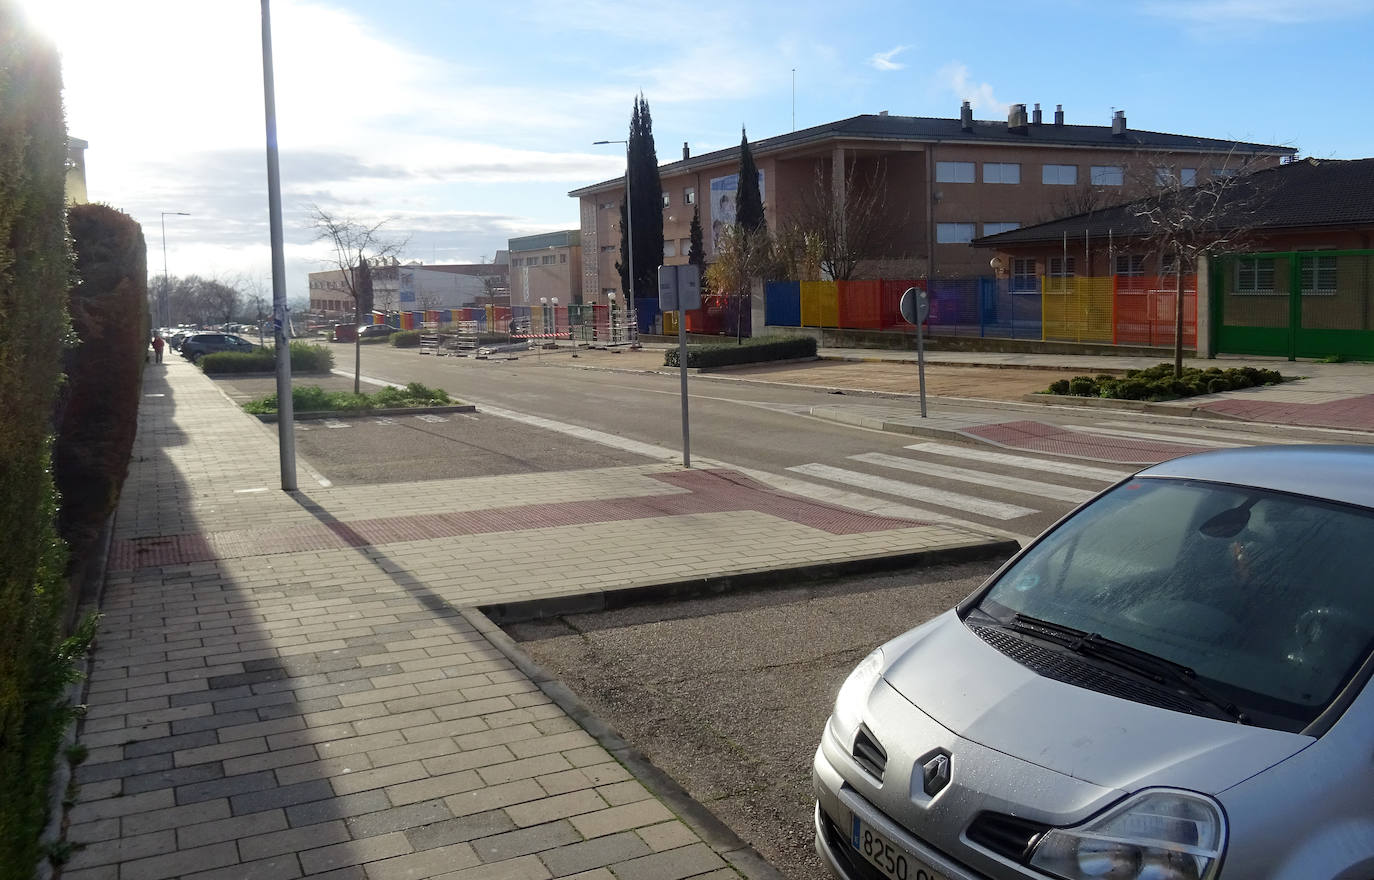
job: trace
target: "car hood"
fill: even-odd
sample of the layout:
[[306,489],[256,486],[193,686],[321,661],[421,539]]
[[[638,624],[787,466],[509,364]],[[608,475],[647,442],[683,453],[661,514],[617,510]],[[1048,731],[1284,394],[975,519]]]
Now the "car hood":
[[1158,785],[1176,786],[1211,794],[1219,793],[1311,745],[1312,737],[1227,722],[1146,705],[1040,676],[985,643],[951,611],[885,647],[886,670],[883,677],[896,691],[947,729],[966,739],[1048,769],[1101,786],[1129,790]]

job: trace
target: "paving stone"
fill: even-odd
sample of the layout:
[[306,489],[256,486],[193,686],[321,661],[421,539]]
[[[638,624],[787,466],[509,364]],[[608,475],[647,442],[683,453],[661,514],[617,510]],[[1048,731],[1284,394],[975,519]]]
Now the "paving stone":
[[368,863],[364,869],[369,880],[413,880],[437,876],[458,869],[479,865],[480,861],[467,844],[448,845],[442,849],[414,853]]
[[121,821],[122,834],[133,835],[224,819],[231,815],[227,798],[184,806],[178,806],[132,814],[124,817]]
[[624,833],[562,847],[541,854],[540,858],[554,876],[563,876],[624,862],[651,854],[651,848],[634,833]]
[[674,818],[673,814],[657,800],[649,800],[613,807],[601,811],[573,816],[570,820],[574,827],[586,838],[590,839],[621,831],[629,830]]
[[659,852],[689,845],[698,841],[698,836],[678,819],[647,827],[636,829],[636,832],[654,852]]
[[169,789],[160,789],[139,794],[91,801],[80,801],[69,811],[69,819],[73,824],[112,817],[120,817],[142,812],[160,809],[174,805],[174,793]]
[[175,833],[171,829],[139,835],[133,835],[91,843],[77,849],[66,863],[66,867],[75,870],[103,865],[120,863],[171,852],[177,849],[177,841]]
[[[397,831],[418,831],[452,818],[452,814],[442,799],[436,799],[354,817],[345,820],[350,833],[355,838],[372,836]],[[416,850],[427,848],[416,844],[414,836],[410,839]]]
[[481,768],[477,771],[487,784],[496,784],[543,775],[572,768],[570,764],[559,754],[549,754],[504,763]]
[[236,865],[239,861],[235,844],[231,841],[197,848],[179,850],[175,852],[127,862],[121,865],[120,876],[141,880],[163,880],[167,878],[177,878],[194,872],[231,865]]
[[390,809],[392,805],[387,798],[384,790],[377,789],[352,795],[326,798],[289,807],[286,810],[288,821],[293,827],[315,824],[337,818],[348,818]]
[[123,746],[125,759],[130,759],[215,744],[218,740],[215,730],[206,730],[192,733],[151,739],[134,742]]
[[[581,841],[582,837],[565,819],[553,822],[484,837],[472,842],[473,849],[484,863],[497,862],[528,854],[541,852]],[[505,822],[510,826],[510,819]]]
[[[290,785],[277,785],[273,774],[267,772],[266,776],[272,780],[272,784],[258,790],[253,790],[230,797],[231,808],[236,816],[281,807],[288,807],[332,797],[333,791],[329,781],[321,779],[307,781]],[[260,774],[251,774],[253,778]]]
[[516,826],[505,813],[498,809],[466,816],[447,819],[405,831],[413,847],[417,851],[471,841],[514,830]]
[[506,807],[507,814],[520,826],[524,827],[603,809],[607,806],[604,800],[593,791],[579,791]]
[[444,799],[451,812],[456,816],[461,816],[535,800],[545,796],[545,792],[531,778],[510,783],[489,786],[450,796]]
[[171,768],[173,764],[172,756],[165,754],[153,754],[123,760],[94,764],[84,762],[76,768],[74,779],[79,784],[154,772]]
[[177,843],[182,848],[192,848],[213,843],[258,835],[285,829],[288,824],[283,810],[271,810],[207,822],[180,826],[176,830]]
[[619,880],[679,880],[709,871],[728,867],[723,860],[704,843],[696,843],[684,847],[646,856],[616,865],[614,871]]
[[241,838],[238,842],[239,850],[244,859],[261,859],[287,853],[298,853],[302,851],[349,840],[350,836],[344,821],[337,819],[325,822],[283,830],[277,830]]
[[442,875],[434,880],[546,880],[551,876],[545,867],[536,856],[527,856],[502,862],[477,866]]
[[302,867],[308,875],[337,868],[367,863],[409,853],[412,848],[403,833],[391,833],[313,849],[298,853]]
[[389,800],[397,806],[451,795],[484,787],[484,782],[475,771],[461,771],[435,776],[429,776],[410,782],[390,786],[386,789]]
[[186,875],[180,880],[293,880],[303,876],[299,861],[295,854],[290,854],[268,859],[252,861],[233,866]]
[[[181,786],[176,789],[177,804],[191,804],[200,801],[224,797],[231,797],[248,792],[255,792],[271,788],[277,783],[271,772],[260,772],[197,782]],[[190,772],[201,768],[186,768],[173,773]],[[222,775],[222,770],[215,765],[201,765],[214,769]]]

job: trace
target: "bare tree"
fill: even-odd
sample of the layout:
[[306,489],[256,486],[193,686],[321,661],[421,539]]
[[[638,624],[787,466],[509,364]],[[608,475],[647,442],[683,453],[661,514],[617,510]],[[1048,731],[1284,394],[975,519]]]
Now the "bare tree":
[[751,231],[735,223],[723,228],[717,241],[717,259],[706,268],[706,285],[714,292],[729,297],[735,311],[737,342],[742,342],[742,322],[743,310],[751,295],[752,284],[755,279],[768,277],[777,265],[772,243],[766,227]]
[[387,237],[381,232],[389,221],[385,219],[370,225],[354,218],[331,214],[317,205],[312,205],[312,226],[316,233],[316,240],[326,241],[332,248],[332,255],[326,262],[340,272],[344,293],[354,301],[355,351],[354,393],[360,392],[361,352],[360,338],[356,337],[356,327],[362,323],[364,307],[370,314],[372,293],[371,274],[363,264],[377,262],[398,256],[405,246],[406,240],[397,241]]
[[199,297],[207,314],[214,318],[213,323],[222,324],[229,324],[239,312],[242,300],[240,292],[231,284],[221,280],[211,279],[203,282],[199,292]]
[[1231,152],[1223,163],[1206,174],[1188,174],[1164,157],[1157,157],[1149,172],[1152,193],[1132,205],[1134,216],[1143,226],[1146,240],[1163,259],[1172,259],[1175,277],[1174,373],[1176,378],[1182,375],[1184,304],[1184,277],[1189,269],[1196,272],[1200,255],[1236,250],[1251,233],[1266,190],[1250,175],[1268,164],[1271,158]]
[[850,280],[861,262],[901,256],[902,244],[901,228],[905,224],[906,212],[896,213],[888,198],[886,162],[880,159],[869,163],[865,171],[857,162],[844,168],[843,198],[838,198],[823,168],[818,167],[812,187],[802,195],[798,208],[783,223],[779,241],[783,246],[781,255],[785,262],[800,263],[801,269],[814,260],[834,280]]

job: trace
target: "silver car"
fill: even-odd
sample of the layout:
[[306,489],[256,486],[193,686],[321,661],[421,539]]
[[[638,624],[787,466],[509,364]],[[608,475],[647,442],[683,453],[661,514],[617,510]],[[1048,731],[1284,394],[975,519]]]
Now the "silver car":
[[837,878],[919,880],[1052,877],[1068,880],[1301,880],[1374,878],[1374,688],[1367,688],[1374,661],[1374,447],[1288,446],[1216,451],[1174,460],[1143,470],[1079,508],[1021,552],[959,606],[885,644],[861,662],[842,686],[814,760],[816,847]]

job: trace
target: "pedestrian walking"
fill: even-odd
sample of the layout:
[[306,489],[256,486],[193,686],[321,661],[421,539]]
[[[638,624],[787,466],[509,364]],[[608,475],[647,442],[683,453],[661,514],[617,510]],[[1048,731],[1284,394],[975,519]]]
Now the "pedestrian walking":
[[155,363],[162,364],[164,347],[166,343],[160,333],[155,332],[152,339],[152,345],[155,355]]

